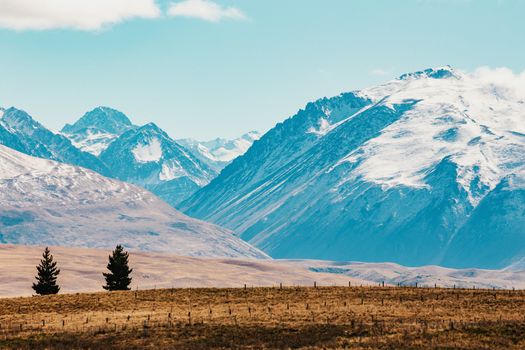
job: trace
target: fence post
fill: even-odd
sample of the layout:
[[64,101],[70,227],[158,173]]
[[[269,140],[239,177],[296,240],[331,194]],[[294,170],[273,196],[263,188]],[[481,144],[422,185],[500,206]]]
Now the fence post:
[[147,327],[148,329],[147,321],[143,321],[143,337],[147,337],[148,333],[147,335]]

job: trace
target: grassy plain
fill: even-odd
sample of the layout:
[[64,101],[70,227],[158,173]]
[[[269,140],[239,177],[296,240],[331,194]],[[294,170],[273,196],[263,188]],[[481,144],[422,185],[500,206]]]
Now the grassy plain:
[[424,288],[368,287],[273,287],[275,288],[204,289],[176,289],[80,294],[0,299],[0,349],[135,349],[150,348],[159,349],[224,349],[317,348],[382,349],[525,349],[525,291]]

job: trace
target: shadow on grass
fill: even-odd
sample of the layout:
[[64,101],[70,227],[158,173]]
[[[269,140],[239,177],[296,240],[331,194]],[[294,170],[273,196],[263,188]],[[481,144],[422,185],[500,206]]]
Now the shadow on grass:
[[311,325],[298,328],[277,326],[273,327],[221,325],[200,325],[182,326],[171,328],[151,328],[145,335],[142,331],[121,333],[107,332],[97,332],[93,334],[52,334],[33,336],[23,339],[19,339],[0,341],[0,348],[17,349],[130,349],[155,348],[208,349],[246,349],[275,348],[279,349],[298,348],[314,348],[337,347],[337,338],[351,335],[346,332],[346,327],[339,325]]

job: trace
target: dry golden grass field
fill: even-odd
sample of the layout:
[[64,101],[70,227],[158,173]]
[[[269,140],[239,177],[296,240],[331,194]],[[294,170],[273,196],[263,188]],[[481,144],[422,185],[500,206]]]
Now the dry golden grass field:
[[269,349],[273,348],[410,349],[525,349],[525,293],[521,291],[377,287],[297,287],[253,288],[237,289],[171,289],[123,292],[80,294],[0,299],[0,349],[139,349],[143,348],[166,349]]

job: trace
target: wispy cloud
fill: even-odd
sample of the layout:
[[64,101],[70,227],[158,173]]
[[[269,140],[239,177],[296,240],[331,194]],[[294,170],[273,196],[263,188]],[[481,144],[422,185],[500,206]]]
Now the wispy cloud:
[[133,18],[155,18],[160,16],[161,12],[154,0],[0,0],[0,27],[17,30],[40,30],[60,28],[67,28],[81,30],[97,30],[107,25],[116,23]]
[[497,68],[479,67],[472,74],[473,77],[487,84],[489,88],[503,95],[511,96],[514,98],[525,99],[525,71],[518,73],[514,73],[511,69],[504,67]]
[[386,76],[390,75],[390,72],[387,70],[380,68],[376,68],[371,71],[371,72],[373,75],[380,76]]
[[226,7],[222,6],[217,3],[210,0],[185,0],[183,1],[171,4],[168,10],[168,15],[175,17],[186,17],[199,19],[212,22],[217,22],[225,19],[244,20],[248,17],[239,9],[234,7]]

